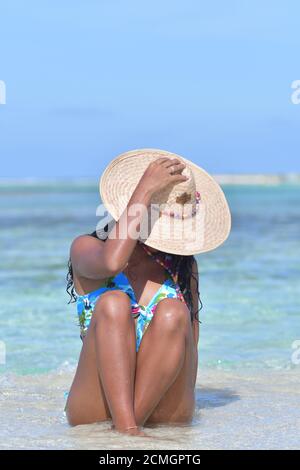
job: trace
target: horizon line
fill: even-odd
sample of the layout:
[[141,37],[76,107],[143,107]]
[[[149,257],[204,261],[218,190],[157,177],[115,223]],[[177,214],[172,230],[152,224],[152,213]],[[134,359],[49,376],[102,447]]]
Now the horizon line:
[[[221,173],[217,174],[213,173],[212,175],[219,184],[271,184],[294,183],[300,183],[300,172],[287,172],[283,173]],[[76,184],[81,185],[98,183],[99,179],[91,176],[80,177],[68,176],[70,177],[62,176],[47,177],[43,176],[38,177],[32,176],[28,176],[26,177],[0,177],[0,185],[10,185],[14,184],[33,185],[39,185],[48,184],[52,185],[57,184],[69,184],[67,185]]]

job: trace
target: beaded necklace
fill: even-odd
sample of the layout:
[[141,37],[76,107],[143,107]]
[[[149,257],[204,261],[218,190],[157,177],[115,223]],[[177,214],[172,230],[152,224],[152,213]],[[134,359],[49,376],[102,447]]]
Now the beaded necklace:
[[165,255],[163,260],[160,258],[162,257],[157,254],[153,253],[149,250],[145,244],[141,244],[142,247],[147,254],[148,255],[168,272],[172,279],[175,285],[177,296],[179,300],[186,304],[186,302],[183,295],[179,285],[178,282],[178,270],[174,273],[172,269],[171,268],[171,262],[172,256],[168,254]]

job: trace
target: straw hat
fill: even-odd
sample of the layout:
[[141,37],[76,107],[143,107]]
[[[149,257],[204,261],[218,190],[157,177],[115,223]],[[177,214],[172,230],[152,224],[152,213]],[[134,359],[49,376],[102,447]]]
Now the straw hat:
[[184,162],[186,166],[182,173],[189,178],[185,181],[171,185],[154,194],[147,215],[143,219],[139,239],[148,246],[171,254],[190,255],[205,252],[215,249],[225,241],[230,233],[231,223],[231,214],[224,193],[216,181],[204,170],[185,158],[167,151],[156,149],[138,149],[121,154],[111,162],[105,170],[100,180],[100,193],[102,201],[114,220],[118,220],[125,209],[133,192],[148,166],[152,162],[160,157],[176,158]]

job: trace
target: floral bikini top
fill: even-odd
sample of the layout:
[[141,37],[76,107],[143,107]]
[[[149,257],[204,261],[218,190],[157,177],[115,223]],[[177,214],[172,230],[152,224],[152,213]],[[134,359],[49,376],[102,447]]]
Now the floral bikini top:
[[131,304],[131,310],[132,314],[135,318],[139,317],[137,323],[137,346],[141,340],[142,336],[151,320],[155,310],[159,301],[165,298],[177,298],[184,302],[184,298],[177,281],[178,273],[173,273],[171,269],[171,261],[172,257],[169,254],[162,257],[152,253],[143,245],[144,248],[148,255],[165,268],[168,273],[168,277],[160,287],[147,305],[141,305],[137,302],[134,291],[126,275],[122,272],[111,278],[107,279],[106,283],[98,289],[89,293],[82,295],[77,295],[77,311],[79,319],[80,332],[80,336],[84,337],[89,326],[95,305],[100,295],[107,291],[114,290],[120,290],[126,293],[129,297]]

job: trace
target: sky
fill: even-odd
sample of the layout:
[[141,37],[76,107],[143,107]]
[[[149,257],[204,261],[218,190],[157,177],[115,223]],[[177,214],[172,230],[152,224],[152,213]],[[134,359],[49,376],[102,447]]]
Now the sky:
[[138,148],[161,148],[180,154],[213,173],[273,173],[300,172],[300,106],[292,102],[292,82],[300,79],[299,60],[300,42],[299,25],[300,3],[296,0],[227,0],[208,1],[196,0],[153,0],[149,2],[137,0],[26,0],[2,0],[0,8],[0,79],[6,84],[6,104],[0,104],[0,177],[19,178],[29,177],[56,178],[98,177],[111,159],[123,152]]

